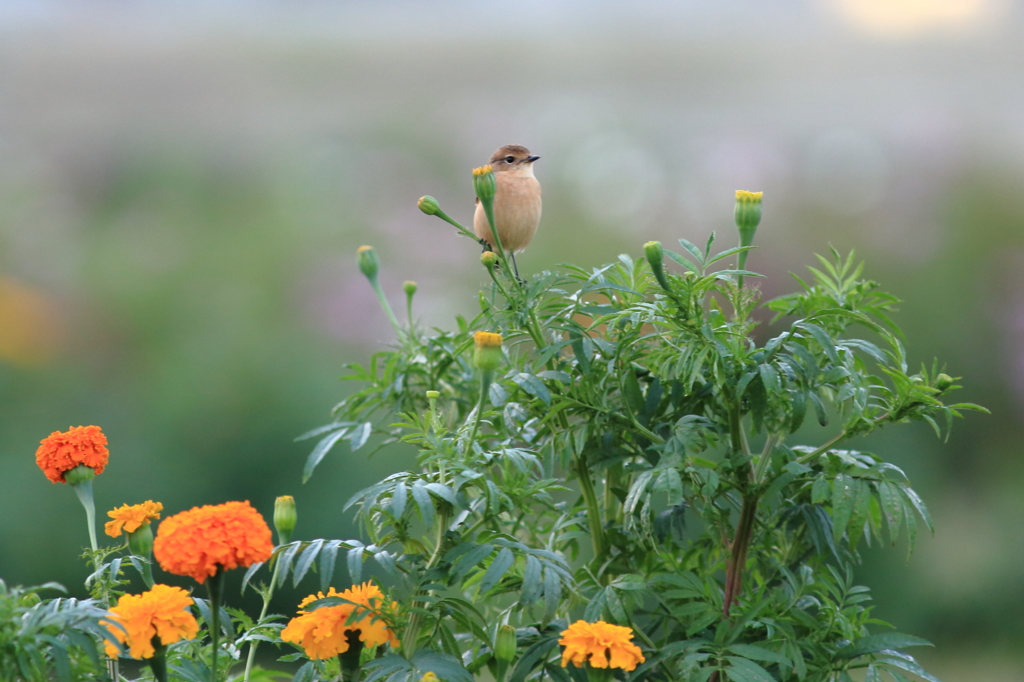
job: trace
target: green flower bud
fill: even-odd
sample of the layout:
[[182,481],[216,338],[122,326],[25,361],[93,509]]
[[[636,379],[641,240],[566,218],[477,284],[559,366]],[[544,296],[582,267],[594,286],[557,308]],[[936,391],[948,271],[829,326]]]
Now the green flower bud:
[[669,286],[664,273],[663,264],[664,251],[661,242],[657,241],[649,241],[644,246],[645,255],[655,277],[664,290],[669,290]]
[[763,192],[752,192],[737,190],[734,214],[736,224],[739,229],[741,246],[749,246],[753,241],[754,235],[761,219]]
[[941,373],[935,377],[935,387],[941,392],[945,391],[952,387],[955,381],[952,377],[945,373]]
[[378,255],[372,246],[360,246],[357,252],[358,256],[358,264],[361,271],[368,279],[373,280],[375,279],[379,270],[380,263]]
[[428,390],[425,394],[428,400],[434,400],[439,399],[440,395],[439,391],[433,390]]
[[80,464],[65,473],[64,478],[65,482],[73,486],[92,480],[95,476],[95,472],[93,468],[83,464]]
[[497,262],[498,257],[494,252],[490,251],[486,251],[481,254],[481,264],[487,267],[493,267]]
[[441,210],[436,199],[429,195],[421,197],[418,201],[418,208],[424,213],[428,215],[437,215]]
[[500,627],[498,631],[494,652],[496,659],[503,661],[511,661],[515,656],[517,649],[517,637],[515,628],[510,625],[506,624]]
[[136,556],[149,559],[151,555],[154,537],[150,521],[147,520],[134,532],[127,533],[130,552]]
[[291,541],[291,535],[295,527],[297,520],[297,515],[295,502],[292,496],[285,495],[276,498],[274,513],[274,524],[278,534],[278,544],[282,545],[287,544]]
[[474,334],[475,349],[474,356],[474,365],[479,369],[486,371],[492,371],[501,365],[502,357],[502,334],[479,331]]
[[473,181],[475,192],[481,201],[492,200],[496,192],[496,181],[494,177],[493,170],[490,165],[486,165],[473,170]]
[[405,281],[403,284],[403,288],[407,296],[411,297],[417,292],[418,288],[418,284],[414,281]]

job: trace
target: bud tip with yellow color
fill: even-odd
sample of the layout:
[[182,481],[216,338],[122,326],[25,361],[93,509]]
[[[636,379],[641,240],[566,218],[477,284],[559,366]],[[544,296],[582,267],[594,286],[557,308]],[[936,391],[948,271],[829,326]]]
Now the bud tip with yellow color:
[[297,514],[295,502],[293,497],[289,495],[276,497],[273,521],[278,534],[279,545],[288,544],[291,540],[291,535],[297,523]]
[[479,369],[486,371],[492,371],[500,366],[502,358],[502,338],[501,334],[482,331],[477,331],[474,336],[475,351],[474,354],[474,365]]

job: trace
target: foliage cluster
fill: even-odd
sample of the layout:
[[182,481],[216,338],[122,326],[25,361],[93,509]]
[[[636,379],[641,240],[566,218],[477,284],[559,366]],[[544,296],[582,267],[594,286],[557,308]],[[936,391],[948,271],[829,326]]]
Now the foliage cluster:
[[[745,269],[753,232],[746,232],[740,246],[713,253],[714,234],[703,248],[682,239],[679,253],[648,242],[642,259],[627,257],[591,270],[572,265],[519,280],[494,253],[482,260],[493,282],[479,294],[480,313],[451,330],[424,330],[413,321],[414,286],[407,286],[409,324],[399,324],[376,281],[380,259],[366,246],[358,260],[396,329],[397,343],[349,370],[359,388],[335,407],[332,422],[305,435],[318,440],[305,465],[304,480],[342,440],[354,450],[405,443],[416,449],[416,468],[389,475],[344,504],[361,521],[361,538],[296,540],[278,524],[278,543],[269,562],[252,564],[242,582],[260,592],[265,605],[258,618],[196,598],[195,607],[206,628],[200,638],[165,647],[170,677],[195,682],[277,678],[252,663],[258,643],[294,648],[281,660],[302,662],[295,680],[361,682],[466,682],[485,676],[500,682],[606,682],[610,670],[561,664],[559,639],[575,618],[629,627],[643,653],[643,664],[614,674],[626,682],[849,682],[859,668],[869,681],[907,682],[909,673],[934,681],[903,649],[928,643],[873,619],[868,588],[853,582],[863,546],[905,543],[911,551],[921,523],[932,530],[929,512],[900,468],[867,451],[847,449],[882,427],[921,420],[942,436],[969,405],[944,402],[957,385],[937,364],[911,372],[899,330],[889,317],[899,301],[862,276],[862,265],[833,251],[793,293],[762,304],[755,273]],[[92,551],[91,601],[38,600],[34,590],[0,590],[0,671],[6,679],[102,679],[117,668],[98,659],[104,609],[124,590],[123,566],[132,565],[153,584],[147,552],[128,553],[128,545]],[[348,649],[323,661],[282,637],[286,619],[267,612],[275,589],[289,579],[297,585],[315,572],[324,597],[307,599],[303,613],[345,605],[346,620],[333,632]],[[349,585],[374,577],[387,599],[356,604],[332,590],[338,563],[347,567]],[[369,622],[398,644],[363,645]],[[482,360],[481,338],[502,356]],[[229,661],[218,672],[213,650]]]

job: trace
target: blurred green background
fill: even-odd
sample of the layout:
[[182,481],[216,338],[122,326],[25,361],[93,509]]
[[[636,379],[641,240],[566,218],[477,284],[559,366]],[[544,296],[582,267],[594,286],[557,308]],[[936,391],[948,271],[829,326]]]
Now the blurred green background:
[[[993,415],[970,415],[943,445],[923,425],[900,429],[859,445],[901,464],[932,509],[938,528],[907,561],[905,548],[867,550],[859,579],[875,589],[878,616],[939,645],[919,658],[943,680],[1024,680],[1024,443],[1024,53],[1018,45],[1024,14],[1017,4],[992,0],[866,0],[585,3],[554,0],[515,3],[417,2],[92,3],[12,1],[0,4],[0,575],[15,585],[58,580],[80,595],[87,568],[75,558],[87,541],[84,518],[72,490],[46,481],[32,459],[40,438],[73,425],[100,424],[110,439],[111,463],[95,484],[99,513],[125,503],[160,500],[169,514],[197,505],[247,498],[269,518],[275,495],[294,494],[299,504],[298,538],[351,537],[356,531],[340,506],[352,492],[409,463],[409,452],[386,449],[370,460],[339,447],[303,486],[299,474],[311,444],[293,437],[328,420],[329,409],[345,394],[343,367],[391,341],[391,333],[354,261],[356,247],[373,243],[382,257],[384,287],[400,306],[402,280],[418,280],[417,316],[428,325],[451,326],[453,315],[474,313],[476,287],[484,281],[476,246],[415,209],[418,196],[432,193],[456,219],[469,220],[473,197],[468,172],[504,143],[523,143],[542,157],[536,169],[545,191],[541,232],[519,263],[529,273],[569,260],[590,268],[653,239],[703,241],[713,229],[729,241],[734,189],[764,190],[765,215],[749,265],[769,276],[761,285],[768,297],[789,291],[813,253],[856,248],[872,277],[905,301],[899,316],[914,365],[939,357],[966,386],[958,398],[988,405]],[[313,584],[275,599],[274,610],[288,613]]]

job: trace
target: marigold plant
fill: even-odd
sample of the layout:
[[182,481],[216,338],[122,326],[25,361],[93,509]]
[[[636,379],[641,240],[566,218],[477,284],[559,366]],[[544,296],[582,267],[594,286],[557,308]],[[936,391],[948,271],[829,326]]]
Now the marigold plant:
[[102,474],[107,464],[109,456],[107,439],[99,426],[88,426],[70,427],[68,431],[63,432],[55,431],[42,440],[36,452],[36,462],[50,481],[54,483],[65,483],[65,474],[79,465],[84,465],[93,469],[96,475]]
[[248,501],[198,507],[168,517],[160,523],[154,543],[154,554],[161,568],[173,574],[190,576],[202,584],[221,569],[228,570],[266,560],[270,557],[273,547],[271,532],[265,520]]
[[[136,659],[148,659],[155,655],[154,643],[165,646],[183,639],[192,639],[198,634],[199,626],[195,618],[188,609],[194,602],[188,592],[181,588],[156,583],[151,590],[138,595],[124,594],[110,610],[111,621],[120,624],[120,628],[108,623],[109,632],[120,642],[127,645],[129,654]],[[109,640],[105,643],[107,655],[114,658],[118,655],[118,647]]]

